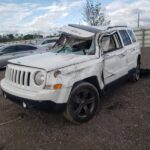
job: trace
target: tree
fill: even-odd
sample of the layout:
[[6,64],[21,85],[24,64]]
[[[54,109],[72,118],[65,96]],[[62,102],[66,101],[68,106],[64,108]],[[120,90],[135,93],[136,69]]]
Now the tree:
[[14,35],[12,34],[8,34],[7,37],[11,40],[15,39],[14,38]]
[[108,20],[104,11],[102,8],[101,4],[100,2],[96,2],[91,0],[86,0],[86,3],[84,7],[84,11],[83,15],[84,17],[84,21],[88,23],[89,25],[94,26],[101,26],[108,25],[110,24],[110,20]]
[[25,40],[29,40],[34,39],[34,35],[30,34],[28,34],[24,36],[23,39]]

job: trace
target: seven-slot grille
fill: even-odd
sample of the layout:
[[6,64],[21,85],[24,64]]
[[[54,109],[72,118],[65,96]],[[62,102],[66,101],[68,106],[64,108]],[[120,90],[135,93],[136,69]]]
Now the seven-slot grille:
[[31,72],[17,69],[11,68],[7,68],[6,73],[6,79],[11,82],[17,84],[25,86],[30,86],[31,74]]

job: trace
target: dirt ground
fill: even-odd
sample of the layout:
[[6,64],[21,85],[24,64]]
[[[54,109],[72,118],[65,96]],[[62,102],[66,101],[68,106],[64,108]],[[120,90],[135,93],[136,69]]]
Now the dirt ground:
[[[26,110],[19,106],[5,99],[0,95],[0,150],[150,150],[150,79],[142,79],[136,83],[131,83],[127,82],[122,84],[119,88],[116,89],[107,96],[102,99],[102,107],[98,111],[96,115],[92,120],[87,123],[80,125],[81,126],[74,125],[69,122],[65,120],[61,114],[55,114],[32,110]],[[150,68],[150,49],[143,49],[142,66],[146,68]],[[0,80],[4,75],[4,71],[0,71]],[[9,123],[7,124],[1,124],[3,123]]]

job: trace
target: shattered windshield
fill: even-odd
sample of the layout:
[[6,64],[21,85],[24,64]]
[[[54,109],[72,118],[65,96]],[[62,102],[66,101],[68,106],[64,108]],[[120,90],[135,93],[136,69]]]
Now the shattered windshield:
[[78,55],[94,55],[95,53],[94,42],[93,37],[86,39],[81,38],[72,36],[73,35],[63,34],[62,34],[59,39],[56,43],[51,51],[51,52],[60,53],[65,53],[67,54],[72,53]]

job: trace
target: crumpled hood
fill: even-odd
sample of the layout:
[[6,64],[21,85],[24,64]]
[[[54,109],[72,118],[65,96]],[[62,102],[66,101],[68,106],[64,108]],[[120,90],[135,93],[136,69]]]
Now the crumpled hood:
[[38,54],[24,57],[16,59],[11,60],[8,62],[15,64],[26,66],[38,68],[45,69],[47,71],[49,71],[62,68],[62,67],[66,67],[71,65],[75,65],[75,64],[91,60],[92,59],[96,58],[96,56],[94,55],[81,55],[65,54],[59,54],[47,52],[47,53]]

